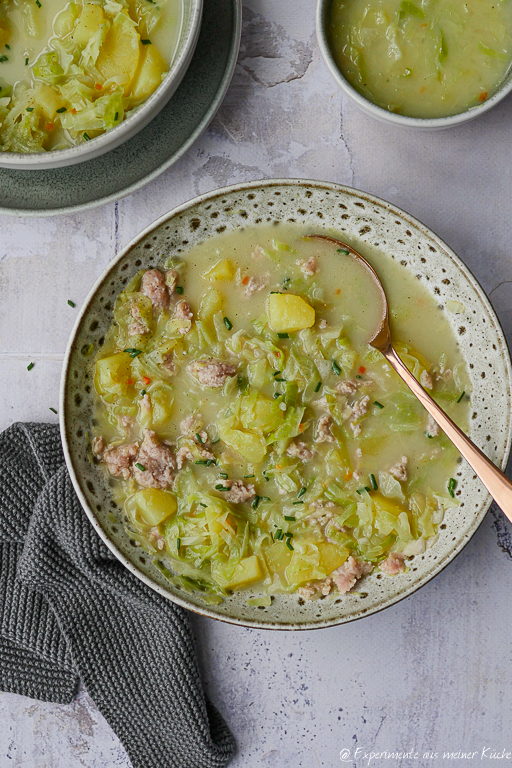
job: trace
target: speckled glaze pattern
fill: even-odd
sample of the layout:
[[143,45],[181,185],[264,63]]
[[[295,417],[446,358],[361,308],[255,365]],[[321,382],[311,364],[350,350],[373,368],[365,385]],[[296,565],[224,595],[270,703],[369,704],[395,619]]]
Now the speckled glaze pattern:
[[145,128],[120,146],[101,156],[73,166],[34,171],[0,168],[0,214],[23,216],[44,216],[76,212],[115,201],[141,188],[157,177],[178,160],[209,125],[221,103],[232,79],[240,44],[241,24],[241,0],[209,0],[205,4],[200,35],[195,54],[179,87],[170,100]]
[[[197,594],[189,594],[171,583],[153,566],[149,557],[131,544],[123,529],[122,516],[111,497],[107,480],[97,466],[91,464],[87,458],[86,437],[91,421],[93,398],[91,359],[83,354],[90,343],[97,351],[110,324],[114,299],[138,269],[158,266],[164,257],[181,254],[209,236],[241,227],[283,221],[307,224],[313,231],[325,230],[349,237],[354,247],[367,243],[380,247],[384,258],[390,257],[419,279],[445,313],[466,361],[472,387],[470,425],[470,436],[499,467],[505,467],[511,444],[511,363],[502,330],[492,308],[476,280],[448,246],[418,221],[391,205],[362,192],[332,184],[297,180],[275,180],[239,185],[204,195],[172,211],[149,227],[119,254],[91,291],[74,328],[65,359],[61,389],[61,429],[69,471],[84,508],[103,540],[129,569],[158,592],[192,610],[242,625],[283,629],[309,629],[347,622],[383,609],[415,591],[431,579],[458,554],[478,528],[492,500],[467,464],[462,461],[457,469],[459,507],[446,514],[436,545],[409,562],[409,572],[391,578],[377,572],[362,579],[357,591],[343,596],[336,594],[307,604],[297,595],[274,596],[270,607],[250,607],[245,600],[253,592],[235,593],[218,606],[207,606]],[[465,312],[455,315],[445,309],[447,299],[463,303]],[[118,522],[110,521],[113,512]]]

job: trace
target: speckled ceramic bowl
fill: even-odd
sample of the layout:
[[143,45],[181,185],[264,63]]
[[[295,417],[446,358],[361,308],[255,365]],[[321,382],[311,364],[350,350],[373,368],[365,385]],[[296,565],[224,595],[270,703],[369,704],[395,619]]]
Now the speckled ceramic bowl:
[[62,168],[96,158],[117,147],[134,136],[150,122],[165,106],[175,92],[182,80],[193,57],[200,31],[203,8],[203,0],[182,0],[182,17],[179,37],[169,71],[161,84],[149,98],[116,127],[89,141],[67,149],[37,153],[0,152],[0,167],[21,170],[36,170]]
[[497,104],[512,91],[512,67],[509,67],[506,75],[491,97],[482,103],[456,114],[438,118],[419,118],[402,115],[389,111],[373,103],[354,88],[342,74],[332,54],[327,32],[328,18],[332,0],[317,0],[316,21],[317,38],[322,56],[330,72],[339,86],[362,110],[381,121],[419,130],[435,130],[449,128],[469,121],[486,112]]
[[[145,230],[117,256],[92,289],[78,317],[65,358],[61,390],[61,429],[67,464],[79,499],[100,537],[131,572],[162,595],[193,611],[242,625],[282,629],[308,629],[346,622],[378,611],[406,597],[430,580],[462,550],[478,527],[491,503],[490,497],[467,464],[461,463],[457,473],[459,506],[447,514],[435,546],[409,563],[409,572],[391,578],[377,572],[364,578],[356,592],[306,603],[297,595],[274,596],[270,607],[250,607],[245,602],[252,592],[236,593],[217,606],[206,605],[198,594],[191,594],[166,580],[144,552],[132,546],[123,528],[121,511],[117,509],[103,473],[87,459],[86,435],[90,427],[93,404],[91,359],[86,353],[91,344],[98,349],[111,322],[114,299],[138,269],[160,265],[163,255],[178,255],[204,239],[227,230],[282,221],[305,223],[311,230],[330,229],[348,236],[357,249],[358,242],[376,245],[421,281],[445,313],[467,363],[472,386],[470,436],[497,465],[505,467],[511,444],[511,363],[502,330],[485,294],[467,268],[443,242],[419,222],[393,206],[367,194],[333,184],[296,180],[274,180],[242,184],[203,195],[167,214]],[[465,306],[462,315],[446,311],[446,301],[455,300]]]

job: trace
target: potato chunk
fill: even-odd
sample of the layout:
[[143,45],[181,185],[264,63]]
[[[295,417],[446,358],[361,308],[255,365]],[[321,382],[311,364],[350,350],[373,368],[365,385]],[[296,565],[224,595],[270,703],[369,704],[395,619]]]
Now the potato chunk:
[[35,100],[41,111],[41,112],[45,119],[50,120],[54,119],[56,114],[57,110],[62,108],[66,104],[62,98],[53,88],[48,85],[42,85],[38,88]]
[[234,263],[227,259],[221,259],[205,273],[202,278],[211,281],[229,281],[234,278],[236,271]]
[[98,5],[87,3],[84,7],[76,23],[72,36],[76,44],[83,48],[86,46],[92,36],[97,32],[101,25],[106,22],[106,17],[102,8]]
[[113,395],[120,395],[126,392],[131,374],[130,357],[126,354],[122,353],[118,353],[111,356],[100,359],[96,362],[94,382],[97,393],[102,396]]
[[170,492],[155,488],[145,488],[138,491],[126,501],[126,509],[128,516],[140,525],[145,525],[153,527],[159,525],[162,521],[175,514],[177,507],[176,496]]
[[231,580],[224,586],[228,589],[240,588],[256,581],[260,580],[265,576],[259,558],[255,555],[242,559],[236,567]]
[[162,83],[162,76],[167,70],[167,64],[153,44],[143,45],[142,62],[139,73],[132,90],[131,94],[134,100],[139,101],[146,100],[156,89]]
[[269,296],[267,303],[267,314],[270,326],[276,333],[297,331],[313,326],[315,322],[315,311],[302,297],[292,294],[274,293]]
[[141,55],[141,48],[140,37],[127,14],[119,13],[114,20],[101,47],[96,63],[96,67],[106,81],[115,76],[121,76],[123,80],[122,85],[125,95],[129,93],[133,80],[138,69]]

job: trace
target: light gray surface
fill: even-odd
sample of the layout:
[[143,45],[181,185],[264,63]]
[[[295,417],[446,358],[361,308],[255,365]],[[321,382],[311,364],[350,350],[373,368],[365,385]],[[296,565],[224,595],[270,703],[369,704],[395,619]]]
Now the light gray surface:
[[[508,336],[512,340],[511,176],[512,146],[510,142],[511,98],[472,124],[441,133],[417,134],[374,122],[341,97],[319,57],[313,30],[314,10],[311,0],[249,0],[245,5],[245,25],[239,66],[224,105],[207,133],[177,165],[144,190],[116,205],[74,216],[44,220],[2,219],[0,262],[0,428],[17,419],[54,420],[62,355],[75,313],[66,299],[79,303],[116,250],[160,214],[197,193],[238,181],[274,176],[302,176],[350,184],[386,198],[422,220],[448,242],[475,273],[492,300]],[[452,565],[416,595],[382,613],[347,626],[297,635],[248,630],[194,617],[205,681],[210,695],[227,716],[240,747],[233,766],[285,768],[368,764],[362,760],[340,763],[340,749],[418,751],[418,758],[372,760],[371,765],[420,766],[462,764],[510,764],[510,760],[479,759],[482,748],[512,751],[512,657],[511,640],[512,544],[501,514],[490,514],[468,547]],[[130,765],[115,737],[85,694],[71,707],[43,704],[6,694],[0,696],[0,768],[109,768]],[[478,751],[474,760],[443,760],[443,751]],[[437,760],[422,758],[425,751],[439,752]],[[25,368],[31,359],[37,364],[29,373]]]

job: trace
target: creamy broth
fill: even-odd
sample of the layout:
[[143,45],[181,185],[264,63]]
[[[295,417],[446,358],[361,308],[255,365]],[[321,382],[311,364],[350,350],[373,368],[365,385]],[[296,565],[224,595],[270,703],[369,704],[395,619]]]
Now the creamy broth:
[[[0,100],[0,138],[0,151],[38,151],[64,148],[91,138],[121,122],[124,116],[143,102],[158,85],[172,63],[179,38],[182,20],[182,0],[132,0],[124,5],[100,1],[91,3],[67,3],[62,0],[40,0],[39,6],[32,0],[10,1],[4,7],[0,20]],[[109,12],[99,23],[112,25],[118,10],[125,10],[136,24],[133,45],[137,47],[138,62],[131,69],[122,58],[108,67],[96,69],[94,56],[88,60],[89,69],[75,75],[75,67],[83,67],[86,39],[77,47],[73,42],[83,7],[94,5],[105,9]],[[117,118],[101,124],[102,109],[95,115],[92,106],[96,100],[114,93],[119,83],[124,87]],[[18,104],[29,110],[32,124],[29,130],[15,132],[6,127],[9,123],[8,110],[13,115]],[[155,48],[154,71],[141,87],[140,79],[148,46]],[[64,70],[60,77],[42,71],[40,65],[46,53],[56,56],[55,62]],[[72,110],[74,115],[88,110],[89,117],[82,121],[79,116],[76,130],[70,117]],[[80,85],[74,90],[64,84],[74,81]],[[94,20],[88,27],[93,33],[99,24]],[[131,78],[132,86],[124,85]],[[101,58],[101,44],[98,49]]]
[[433,118],[459,113],[488,99],[500,84],[509,68],[512,55],[512,8],[508,0],[482,0],[470,3],[460,0],[417,0],[333,0],[329,20],[329,34],[332,52],[341,72],[355,88],[377,105],[394,112],[412,117]]
[[[223,234],[199,244],[176,261],[154,265],[167,272],[164,308],[159,310],[141,272],[117,300],[114,323],[96,362],[95,384],[98,395],[92,451],[111,477],[117,502],[124,507],[131,536],[160,562],[216,595],[256,583],[266,592],[301,590],[305,597],[342,587],[377,566],[387,574],[404,570],[404,557],[421,551],[435,534],[445,509],[455,502],[457,452],[382,357],[367,345],[382,317],[380,295],[364,266],[332,244],[306,238],[297,225],[278,225]],[[460,425],[466,427],[470,389],[464,361],[445,315],[415,276],[374,247],[353,243],[380,275],[388,296],[393,339],[404,362]],[[229,547],[211,556],[212,540],[204,550],[199,525],[214,537],[209,510],[215,509],[215,531]],[[160,476],[144,451],[147,446],[178,465]],[[184,301],[194,315],[178,319]],[[201,376],[213,364],[213,378]]]

